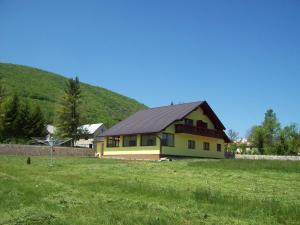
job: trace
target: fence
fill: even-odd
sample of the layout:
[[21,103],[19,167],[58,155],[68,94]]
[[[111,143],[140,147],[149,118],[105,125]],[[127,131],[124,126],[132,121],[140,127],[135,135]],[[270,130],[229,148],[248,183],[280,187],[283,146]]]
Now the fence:
[[[13,155],[34,156],[42,156],[49,155],[50,153],[50,147],[48,146],[23,145],[12,144],[0,144],[0,155]],[[56,156],[94,156],[95,154],[95,149],[85,148],[61,147],[54,147],[54,150],[53,155]]]
[[298,161],[300,160],[300,156],[284,156],[268,155],[250,155],[236,154],[235,157],[237,159],[241,159],[258,160],[285,160]]

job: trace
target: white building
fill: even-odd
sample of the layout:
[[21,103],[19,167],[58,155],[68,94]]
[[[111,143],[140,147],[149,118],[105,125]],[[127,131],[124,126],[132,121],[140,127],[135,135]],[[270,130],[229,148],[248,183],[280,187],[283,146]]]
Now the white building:
[[79,140],[75,142],[75,146],[80,147],[92,148],[95,146],[93,146],[95,138],[105,131],[106,129],[106,128],[103,123],[99,123],[95,124],[89,124],[83,125],[78,129],[82,130],[82,134]]

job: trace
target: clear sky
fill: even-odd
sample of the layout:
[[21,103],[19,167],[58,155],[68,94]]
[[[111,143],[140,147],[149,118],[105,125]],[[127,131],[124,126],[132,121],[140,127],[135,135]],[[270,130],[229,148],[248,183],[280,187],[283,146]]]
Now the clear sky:
[[265,0],[237,1],[211,0],[204,1],[148,0],[99,1],[29,0],[0,0],[0,61],[32,66],[58,73],[69,77],[77,75],[84,82],[107,88],[133,98],[151,107],[181,102],[188,102],[198,100],[207,100],[228,129],[235,129],[243,136],[251,126],[261,122],[267,108],[273,108],[283,125],[293,122],[300,122],[300,0]]

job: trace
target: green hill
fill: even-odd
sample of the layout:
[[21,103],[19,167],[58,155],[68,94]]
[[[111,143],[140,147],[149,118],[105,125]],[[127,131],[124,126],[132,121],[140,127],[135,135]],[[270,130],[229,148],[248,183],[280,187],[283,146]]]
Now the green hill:
[[[68,78],[64,77],[60,75],[38,69],[26,66],[12,64],[0,63],[0,75],[1,81],[5,89],[8,94],[17,93],[24,99],[28,99],[30,103],[34,105],[39,104],[44,112],[48,122],[52,123],[55,115],[55,111],[62,96],[64,91],[65,84]],[[109,127],[140,109],[146,108],[146,106],[140,103],[135,100],[103,88],[90,85],[85,83],[81,83],[82,95],[82,107],[83,123],[91,123],[104,122]]]

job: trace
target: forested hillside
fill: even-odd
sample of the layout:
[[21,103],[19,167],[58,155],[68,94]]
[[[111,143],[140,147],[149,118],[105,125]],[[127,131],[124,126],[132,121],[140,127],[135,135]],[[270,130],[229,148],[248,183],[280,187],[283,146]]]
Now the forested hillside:
[[[63,92],[67,78],[60,75],[34,68],[26,66],[12,64],[0,63],[0,78],[7,94],[17,93],[22,99],[28,99],[31,104],[35,105],[39,104],[45,114],[47,122],[52,123],[54,118],[55,110],[63,94]],[[135,100],[119,94],[101,87],[98,87],[83,83],[81,83],[82,97],[82,107],[83,123],[89,123],[104,122],[107,126],[111,126],[120,120],[141,109],[147,107]]]

